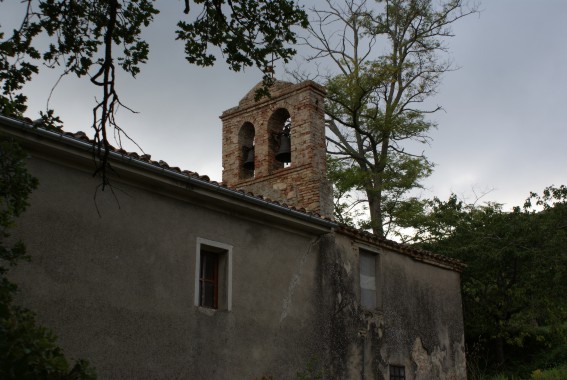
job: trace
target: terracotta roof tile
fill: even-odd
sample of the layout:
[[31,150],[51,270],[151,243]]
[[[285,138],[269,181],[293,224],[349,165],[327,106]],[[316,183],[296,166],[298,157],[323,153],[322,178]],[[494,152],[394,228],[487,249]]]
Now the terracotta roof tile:
[[397,252],[411,257],[418,260],[429,262],[443,266],[461,273],[466,266],[462,261],[439,254],[424,250],[415,248],[409,245],[399,243],[376,235],[369,232],[351,227],[344,224],[340,224],[336,231],[365,241],[381,247],[386,247]]
[[[432,262],[447,267],[456,271],[461,272],[466,266],[464,262],[438,254],[419,249],[377,236],[367,231],[356,229],[343,224],[338,226],[337,231],[344,234],[384,247],[409,256],[419,260]],[[235,191],[241,194],[261,200],[268,203],[324,220],[331,221],[333,220],[314,212],[308,212],[305,208],[292,206],[272,200],[260,194],[255,194],[250,192],[246,193],[242,190],[229,188],[224,182],[211,181],[208,176],[199,174],[188,170],[182,170],[178,167],[171,167],[164,161],[155,161],[151,160],[151,155],[147,154],[140,155],[135,152],[128,152],[123,149],[118,150],[112,146],[112,150],[116,151],[123,155],[132,159],[143,161],[152,165],[193,178],[227,189]],[[66,132],[60,127],[47,127],[43,125],[36,125],[39,128],[64,135],[73,139],[95,143],[84,132],[80,131],[74,133]],[[33,126],[35,124],[29,119],[18,119]]]

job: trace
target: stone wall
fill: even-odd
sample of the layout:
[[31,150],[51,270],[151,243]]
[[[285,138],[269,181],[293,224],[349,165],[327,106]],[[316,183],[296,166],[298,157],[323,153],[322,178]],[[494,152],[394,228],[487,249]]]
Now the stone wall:
[[[254,95],[257,87],[253,88],[241,101],[239,106],[225,111],[221,117],[223,124],[223,181],[227,186],[248,191],[297,208],[301,208],[330,217],[332,216],[332,189],[326,178],[325,136],[324,115],[324,88],[310,81],[296,84],[278,81],[270,90],[271,98],[255,102]],[[279,145],[278,136],[288,118],[291,122],[291,163],[288,167],[274,159]],[[243,146],[251,147],[252,142],[255,150],[254,171],[243,169],[243,164],[247,157],[247,151]],[[253,134],[249,131],[253,126]]]

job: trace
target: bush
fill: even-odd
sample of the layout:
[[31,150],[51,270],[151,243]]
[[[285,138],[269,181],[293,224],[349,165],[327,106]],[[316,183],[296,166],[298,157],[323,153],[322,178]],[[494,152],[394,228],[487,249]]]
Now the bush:
[[536,380],[563,380],[567,379],[567,364],[564,364],[558,367],[546,370],[542,370],[538,369],[532,372],[531,379]]

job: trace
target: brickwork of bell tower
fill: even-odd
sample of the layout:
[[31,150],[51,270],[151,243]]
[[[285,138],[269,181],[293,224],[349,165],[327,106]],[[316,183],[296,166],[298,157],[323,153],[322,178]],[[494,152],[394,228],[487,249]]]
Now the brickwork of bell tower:
[[[323,87],[311,81],[294,84],[277,80],[270,90],[271,97],[255,102],[254,96],[259,85],[255,87],[240,101],[238,106],[223,112],[221,119],[223,123],[222,146],[223,182],[229,187],[244,190],[291,206],[320,214],[327,217],[332,217],[333,206],[331,185],[326,179],[326,154],[324,116],[324,103],[325,91]],[[277,160],[276,156],[281,142],[281,134],[286,123],[290,123],[291,163],[285,165]],[[246,169],[244,164],[247,160],[254,169]],[[251,148],[253,148],[253,165],[249,160],[251,156]]]

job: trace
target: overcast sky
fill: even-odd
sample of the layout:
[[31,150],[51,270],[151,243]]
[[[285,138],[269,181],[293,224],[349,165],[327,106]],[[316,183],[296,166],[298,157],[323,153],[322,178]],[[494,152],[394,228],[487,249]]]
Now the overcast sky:
[[[432,142],[425,149],[426,154],[436,165],[434,173],[425,183],[424,196],[446,198],[452,191],[472,202],[476,195],[490,191],[482,200],[499,201],[509,207],[522,203],[530,191],[541,191],[545,186],[567,184],[567,123],[564,118],[567,108],[567,0],[483,0],[481,13],[461,20],[452,27],[456,37],[449,40],[450,57],[461,69],[446,74],[433,103],[443,106],[444,110],[433,117],[439,128],[431,132]],[[125,110],[119,111],[119,123],[154,160],[163,160],[174,166],[208,175],[214,180],[221,180],[221,123],[218,116],[225,110],[234,106],[262,77],[255,68],[242,73],[231,73],[221,61],[213,68],[200,68],[189,65],[184,59],[182,44],[174,40],[175,22],[180,18],[183,1],[156,2],[161,11],[153,25],[145,34],[151,49],[149,62],[135,80],[120,75],[117,89],[123,103],[140,112],[132,116]],[[76,80],[69,77],[62,80],[52,96],[50,105],[62,118],[68,131],[82,130],[90,134],[92,109],[97,91],[85,80]],[[35,118],[40,109],[44,109],[51,88],[59,75],[55,73],[45,73],[36,78],[26,89],[30,102],[28,117]],[[286,80],[282,67],[276,67],[276,78]],[[9,11],[0,16],[4,27]],[[18,0],[6,0],[0,9],[7,10],[6,4]],[[127,150],[137,150],[133,145],[127,145]],[[17,15],[14,7],[9,18]],[[302,1],[307,7],[311,1]]]

